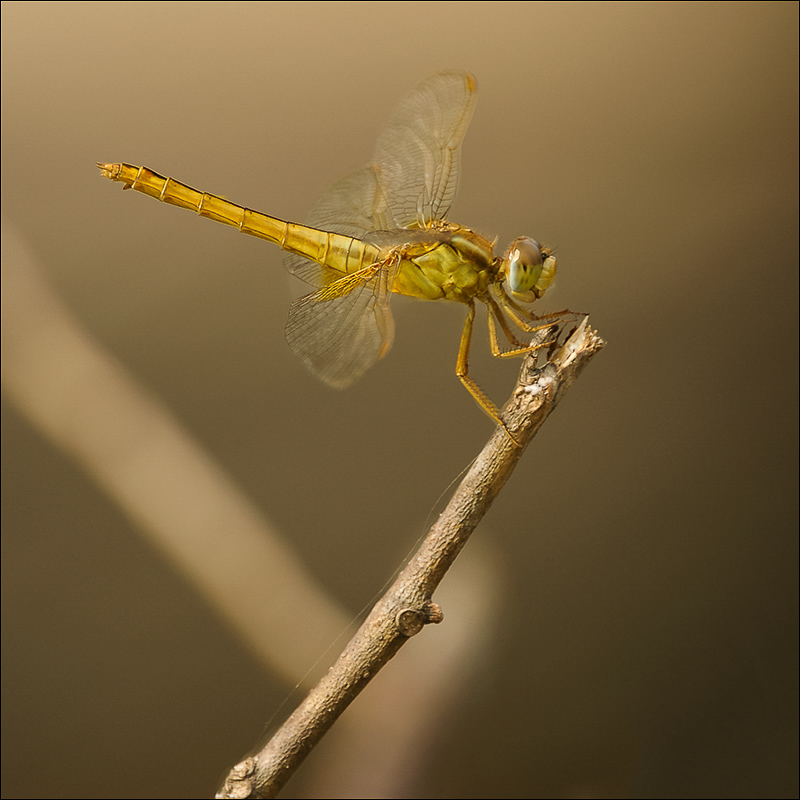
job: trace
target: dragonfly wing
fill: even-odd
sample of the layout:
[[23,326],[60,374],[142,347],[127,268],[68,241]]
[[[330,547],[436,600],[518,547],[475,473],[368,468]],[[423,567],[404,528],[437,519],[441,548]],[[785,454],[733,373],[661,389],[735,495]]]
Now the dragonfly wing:
[[[476,80],[469,72],[440,72],[427,79],[400,102],[379,137],[371,164],[337,181],[323,194],[311,210],[306,220],[309,226],[362,239],[370,231],[397,232],[394,241],[400,243],[403,237],[400,229],[428,227],[433,220],[445,219],[456,192],[460,160],[460,147],[476,103]],[[284,257],[287,270],[318,289],[339,278],[338,274],[300,256],[291,254]]]
[[[372,163],[334,183],[315,204],[307,219],[308,226],[378,243],[386,248],[407,243],[418,231],[400,230],[430,227],[433,221],[445,218],[456,192],[462,141],[472,115],[476,98],[476,79],[466,72],[441,72],[424,81],[399,104],[378,139]],[[346,275],[291,253],[284,260],[289,271],[318,290],[291,303],[285,335],[292,351],[319,377],[331,386],[343,389],[389,351],[395,332],[389,302],[400,259],[390,253],[388,259]]]
[[300,298],[291,304],[285,333],[289,346],[311,371],[326,383],[336,388],[344,388],[358,378],[371,366],[389,351],[394,337],[394,327],[389,302],[399,259],[392,258],[346,275],[310,294]]
[[475,78],[467,72],[448,71],[436,74],[424,81],[400,102],[379,137],[374,154],[374,169],[379,180],[382,194],[395,223],[392,227],[428,227],[432,220],[445,219],[456,193],[460,161],[461,144],[475,108],[477,87]]

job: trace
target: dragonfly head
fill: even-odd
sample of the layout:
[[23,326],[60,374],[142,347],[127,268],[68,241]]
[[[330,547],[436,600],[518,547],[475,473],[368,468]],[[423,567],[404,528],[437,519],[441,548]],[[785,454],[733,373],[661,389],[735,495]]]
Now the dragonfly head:
[[554,280],[557,266],[556,259],[549,250],[530,237],[519,237],[510,246],[501,264],[501,274],[515,298],[523,302],[532,302],[541,297]]

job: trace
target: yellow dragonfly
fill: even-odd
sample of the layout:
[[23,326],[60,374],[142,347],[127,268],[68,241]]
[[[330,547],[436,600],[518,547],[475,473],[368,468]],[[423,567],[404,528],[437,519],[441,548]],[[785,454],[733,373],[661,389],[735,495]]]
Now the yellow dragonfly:
[[[557,261],[549,249],[528,236],[515,239],[502,258],[494,256],[493,243],[471,229],[445,220],[457,190],[461,144],[476,105],[476,79],[467,72],[445,71],[426,79],[400,102],[379,136],[371,163],[333,184],[314,205],[306,224],[290,223],[234,204],[218,196],[199,191],[145,168],[122,163],[97,163],[104,176],[167,203],[182,207],[276,244],[286,251],[286,268],[316,290],[291,303],[285,332],[290,349],[324,382],[336,388],[346,387],[389,351],[395,334],[390,302],[393,293],[429,300],[450,300],[467,306],[455,373],[483,410],[511,436],[496,406],[469,375],[468,362],[477,300],[487,305],[490,346],[495,357],[522,355],[543,345],[520,341],[511,325],[528,334],[552,327],[570,311],[537,316],[528,308],[554,281]],[[498,342],[497,324],[512,346],[504,350]]]

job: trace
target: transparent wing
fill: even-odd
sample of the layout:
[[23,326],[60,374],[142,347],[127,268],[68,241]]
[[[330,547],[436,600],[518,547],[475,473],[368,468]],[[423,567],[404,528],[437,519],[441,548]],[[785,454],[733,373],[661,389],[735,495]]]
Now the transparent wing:
[[395,258],[346,275],[314,292],[291,303],[285,334],[289,346],[314,374],[334,388],[345,388],[389,351],[394,337],[394,328],[389,301],[399,261]]
[[[361,239],[367,238],[385,248],[409,242],[419,232],[399,230],[425,228],[446,217],[457,189],[461,144],[473,112],[476,98],[476,79],[466,72],[442,72],[430,77],[405,97],[394,111],[377,142],[372,163],[334,183],[315,204],[306,221],[309,226]],[[319,377],[331,386],[343,389],[388,352],[395,332],[389,302],[399,262],[396,255],[347,275],[290,253],[284,260],[289,271],[318,289],[291,304],[285,335],[293,352]]]
[[426,227],[434,220],[445,219],[456,193],[460,161],[461,144],[475,108],[477,86],[475,78],[467,72],[448,71],[435,74],[423,82],[401,101],[379,137],[374,154],[374,164],[387,205],[398,227]]
[[[476,80],[468,72],[440,72],[424,81],[400,102],[377,140],[372,163],[333,184],[316,203],[305,222],[315,228],[337,232],[361,239],[370,231],[394,231],[398,229],[428,227],[432,221],[446,217],[457,189],[461,144],[473,112],[476,100]],[[325,286],[338,276],[298,255],[286,255],[285,262],[288,270],[313,286]],[[402,235],[395,235],[394,242],[402,243]]]

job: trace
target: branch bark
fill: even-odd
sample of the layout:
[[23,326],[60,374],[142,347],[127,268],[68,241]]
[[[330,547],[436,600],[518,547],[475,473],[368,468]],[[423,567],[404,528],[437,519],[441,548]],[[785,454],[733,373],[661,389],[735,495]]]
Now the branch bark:
[[543,367],[537,369],[535,353],[525,357],[513,395],[503,410],[503,418],[515,441],[499,426],[471,467],[417,551],[389,589],[378,602],[325,677],[316,686],[261,751],[234,766],[216,797],[220,798],[274,798],[317,743],[358,694],[409,638],[419,632],[425,624],[441,622],[442,611],[431,599],[435,589],[509,477],[530,441],[593,356],[606,345],[589,326],[587,316],[563,345]]

